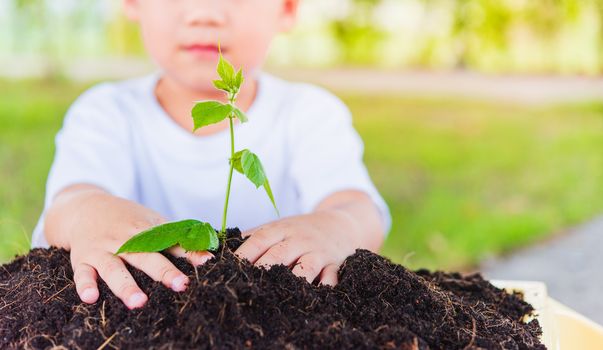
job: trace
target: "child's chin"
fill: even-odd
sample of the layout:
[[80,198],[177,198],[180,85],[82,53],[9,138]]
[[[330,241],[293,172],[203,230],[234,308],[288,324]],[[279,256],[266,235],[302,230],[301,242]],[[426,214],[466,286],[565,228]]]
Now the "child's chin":
[[213,80],[217,79],[214,75],[208,74],[188,74],[184,73],[186,74],[181,75],[179,81],[180,81],[190,88],[195,90],[216,92],[215,88],[213,85]]
[[206,88],[215,89],[213,86],[213,80],[218,79],[215,69],[216,64],[204,65],[198,64],[200,65],[188,65],[180,66],[175,69],[167,70],[168,74],[175,80],[185,84],[190,87],[193,87],[197,89],[201,88],[206,89]]

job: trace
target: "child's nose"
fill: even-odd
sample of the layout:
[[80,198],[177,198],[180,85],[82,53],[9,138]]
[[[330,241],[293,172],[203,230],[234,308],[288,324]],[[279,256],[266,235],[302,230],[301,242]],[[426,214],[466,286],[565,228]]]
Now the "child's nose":
[[192,26],[218,26],[223,24],[226,19],[225,10],[225,6],[228,1],[220,0],[189,0],[184,9],[184,18],[187,25]]

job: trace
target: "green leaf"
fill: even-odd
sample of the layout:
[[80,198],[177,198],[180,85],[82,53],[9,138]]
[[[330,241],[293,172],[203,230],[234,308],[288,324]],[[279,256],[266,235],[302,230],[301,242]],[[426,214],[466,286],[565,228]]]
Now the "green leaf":
[[240,123],[244,123],[248,121],[248,118],[246,114],[239,109],[238,108],[234,108],[233,113],[234,111],[234,115],[242,122]]
[[280,213],[276,205],[274,197],[268,180],[266,177],[266,180],[263,186],[268,196],[271,201],[276,212],[279,217],[280,215]]
[[236,161],[240,160],[241,170],[236,170],[242,173],[258,188],[262,185],[266,192],[278,215],[280,216],[269,182],[264,169],[258,156],[246,149],[235,153],[235,169],[237,165]]
[[219,240],[216,232],[210,224],[206,223],[199,223],[191,228],[186,234],[179,239],[179,245],[187,251],[217,250],[219,246]]
[[236,79],[234,67],[223,57],[220,52],[218,67],[217,65],[217,71],[219,75],[225,84],[231,88],[235,86]]
[[224,81],[220,80],[215,80],[214,79],[213,84],[217,89],[227,92],[230,92],[230,88],[229,87]]
[[242,73],[242,69],[239,69],[234,80],[234,86],[235,86],[237,91],[239,90],[242,85],[244,81],[244,78]]
[[125,252],[154,252],[161,251],[177,244],[181,236],[189,231],[194,226],[202,222],[195,220],[185,220],[183,221],[163,224],[144,231],[134,236],[122,245],[116,253],[117,254]]
[[239,172],[239,173],[244,174],[244,173],[241,162],[242,153],[249,150],[242,150],[244,151],[239,151],[234,154],[232,159],[230,159],[231,164],[233,164],[233,168]]
[[191,251],[216,250],[219,245],[219,240],[216,231],[208,223],[204,223],[197,220],[184,220],[160,225],[144,231],[134,236],[122,245],[115,254],[141,252],[158,252],[179,244],[187,251]]
[[229,104],[225,104],[215,101],[203,101],[205,102],[200,102],[195,105],[192,111],[192,116],[194,120],[194,131],[204,126],[217,123],[223,120],[228,117],[232,114],[235,107]]
[[244,150],[241,157],[241,162],[244,173],[249,180],[258,188],[263,185],[266,181],[266,177],[265,172],[261,163],[258,156],[248,150]]

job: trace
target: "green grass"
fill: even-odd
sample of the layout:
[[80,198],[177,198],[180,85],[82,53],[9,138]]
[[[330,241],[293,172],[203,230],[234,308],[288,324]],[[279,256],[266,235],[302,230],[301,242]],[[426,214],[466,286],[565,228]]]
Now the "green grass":
[[[603,211],[603,103],[533,107],[444,98],[374,97],[345,95],[344,99],[353,111],[357,128],[365,140],[366,160],[373,178],[391,208],[395,224],[382,252],[396,261],[415,267],[443,268],[452,269],[473,265],[481,260],[548,237]],[[52,160],[54,135],[58,130],[68,105],[85,88],[64,83],[4,82],[0,86],[0,261],[8,261],[15,253],[27,251],[30,234],[41,211],[46,176]]]
[[0,81],[0,261],[8,261],[17,253],[26,252],[29,246],[30,236],[42,209],[46,177],[52,161],[54,145],[54,136],[61,126],[62,119],[69,105],[82,89],[65,83]]
[[366,160],[374,180],[390,206],[394,220],[393,228],[382,252],[397,262],[403,262],[413,267],[446,268],[460,268],[477,264],[481,260],[548,237],[603,212],[603,103],[551,106],[538,108],[462,100],[350,96],[345,99],[354,113],[356,125],[366,143]]

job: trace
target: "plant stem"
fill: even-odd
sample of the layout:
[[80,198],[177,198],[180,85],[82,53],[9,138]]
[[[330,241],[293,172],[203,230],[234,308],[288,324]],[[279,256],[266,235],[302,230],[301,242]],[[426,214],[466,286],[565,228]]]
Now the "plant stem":
[[[226,196],[223,213],[222,226],[219,237],[222,241],[226,238],[226,226],[227,212],[232,178],[234,166],[234,162],[232,160],[234,157],[234,135],[233,116],[229,116],[230,131],[231,141],[231,157],[228,181],[227,186]],[[233,99],[230,100],[233,102]]]

